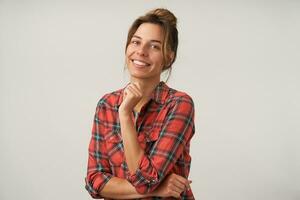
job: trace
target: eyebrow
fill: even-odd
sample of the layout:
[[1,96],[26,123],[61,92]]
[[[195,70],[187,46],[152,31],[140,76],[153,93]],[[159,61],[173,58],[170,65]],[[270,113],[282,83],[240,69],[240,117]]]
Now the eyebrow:
[[[152,42],[156,42],[161,44],[162,42],[158,40],[149,40]],[[139,38],[137,39],[142,39],[140,36],[134,35],[131,37]]]

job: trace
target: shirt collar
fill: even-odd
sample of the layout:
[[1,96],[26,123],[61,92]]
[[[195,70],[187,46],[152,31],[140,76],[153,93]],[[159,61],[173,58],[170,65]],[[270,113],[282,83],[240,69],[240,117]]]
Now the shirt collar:
[[[170,88],[169,88],[165,82],[161,81],[156,87],[153,91],[151,95],[151,100],[153,100],[157,103],[160,104],[164,104],[166,102],[169,91]],[[118,102],[118,106],[120,106],[123,100],[123,92],[125,88],[126,88],[129,83],[125,86],[125,87],[121,89],[119,98]]]

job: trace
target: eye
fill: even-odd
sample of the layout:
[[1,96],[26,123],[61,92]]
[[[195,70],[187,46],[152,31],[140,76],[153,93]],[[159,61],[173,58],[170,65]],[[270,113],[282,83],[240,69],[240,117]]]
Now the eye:
[[138,45],[140,42],[136,40],[132,40],[131,43],[135,45]]
[[151,48],[154,49],[160,50],[160,46],[158,45],[153,44],[152,43]]

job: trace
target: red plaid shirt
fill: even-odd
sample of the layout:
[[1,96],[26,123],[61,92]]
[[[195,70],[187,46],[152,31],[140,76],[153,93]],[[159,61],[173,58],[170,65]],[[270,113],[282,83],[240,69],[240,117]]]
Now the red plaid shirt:
[[[126,179],[136,188],[137,192],[144,194],[153,191],[166,176],[172,172],[187,178],[190,170],[191,158],[189,154],[190,141],[195,131],[194,124],[194,107],[193,100],[187,94],[168,87],[164,82],[160,82],[153,92],[151,100],[146,104],[136,116],[135,121],[135,125],[138,135],[138,140],[145,153],[141,159],[139,166],[135,173],[131,174],[125,161],[124,151],[120,129],[120,124],[118,112],[118,108],[122,102],[122,96],[124,88],[103,96],[98,103],[96,110],[92,131],[92,137],[89,146],[88,168],[86,180],[86,188],[93,198],[101,198],[99,193],[105,185],[113,176]],[[194,199],[193,195],[191,190],[185,191],[181,194],[181,199]],[[151,197],[146,199],[175,199],[170,197],[168,198]]]

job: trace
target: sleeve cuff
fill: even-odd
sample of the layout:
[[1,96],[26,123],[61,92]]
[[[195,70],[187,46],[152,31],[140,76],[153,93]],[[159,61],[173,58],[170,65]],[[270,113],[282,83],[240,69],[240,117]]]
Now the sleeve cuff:
[[101,177],[95,177],[94,181],[88,181],[87,177],[85,180],[86,184],[85,188],[93,198],[103,198],[100,194],[100,192],[104,187],[108,181],[112,178],[112,175],[107,173],[103,174],[101,174]]
[[128,171],[127,175],[127,179],[136,189],[140,194],[144,194],[153,191],[159,183],[158,174],[154,168],[151,164],[147,156],[145,155],[143,155],[140,161],[138,169],[136,170],[134,174],[132,174]]

